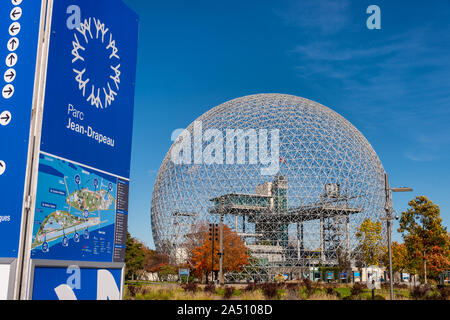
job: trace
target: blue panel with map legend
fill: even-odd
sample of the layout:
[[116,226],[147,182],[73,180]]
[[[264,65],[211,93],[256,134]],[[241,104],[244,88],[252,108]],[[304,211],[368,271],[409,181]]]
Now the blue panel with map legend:
[[[128,193],[120,190],[128,190],[128,185],[118,178],[102,172],[47,155],[41,155],[40,160],[38,178],[38,188],[34,221],[31,259],[40,259],[91,261],[101,261],[106,262],[123,261],[124,255],[124,243],[123,234],[126,234],[126,223],[117,223],[119,216],[126,216],[128,209]],[[119,212],[118,207],[123,207]],[[126,199],[122,198],[126,195]]]

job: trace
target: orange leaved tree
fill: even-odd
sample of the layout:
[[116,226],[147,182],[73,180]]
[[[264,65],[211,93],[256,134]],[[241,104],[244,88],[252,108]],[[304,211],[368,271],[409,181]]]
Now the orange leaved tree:
[[[194,274],[199,277],[203,274],[207,274],[212,270],[213,258],[214,260],[214,272],[219,271],[220,247],[220,241],[214,241],[214,253],[212,250],[212,243],[214,239],[219,239],[219,236],[215,237],[210,237],[208,224],[204,223],[196,226],[195,231],[196,244],[191,243],[190,248],[190,263],[193,268]],[[245,245],[235,231],[234,233],[228,226],[224,225],[223,228],[223,272],[241,271],[243,267],[249,263],[249,258],[247,254],[247,249]]]

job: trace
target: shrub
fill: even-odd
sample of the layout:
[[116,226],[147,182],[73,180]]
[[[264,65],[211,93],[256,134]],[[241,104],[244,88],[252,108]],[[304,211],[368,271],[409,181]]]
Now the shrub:
[[[397,289],[408,289],[408,285],[406,284],[394,284],[393,287]],[[387,285],[387,288],[389,288],[389,282]]]
[[333,288],[331,287],[327,287],[326,290],[326,294],[329,295],[334,295],[335,292]]
[[438,286],[439,292],[440,292],[440,296],[442,300],[448,300],[450,297],[450,286]]
[[134,285],[128,285],[128,289],[131,297],[135,297],[138,291],[138,287]]
[[424,299],[429,300],[441,300],[441,296],[439,292],[437,291],[432,291],[424,297],[426,298]]
[[284,299],[289,300],[297,300],[301,299],[301,297],[299,291],[299,284],[297,283],[286,283],[285,286],[287,292],[286,293],[284,297]]
[[297,291],[299,288],[299,284],[297,283],[286,283],[285,286],[288,291]]
[[279,286],[277,283],[264,283],[261,288],[266,299],[271,300],[276,299],[274,298],[279,298],[279,296],[278,292]]
[[184,291],[189,292],[196,293],[198,288],[198,285],[195,283],[186,283],[188,284],[184,284],[182,287]]
[[234,288],[232,287],[228,287],[227,285],[224,289],[224,298],[226,299],[230,299],[232,296],[234,292]]
[[257,284],[253,283],[249,283],[244,289],[244,291],[248,292],[252,292],[258,289],[259,288]]
[[430,287],[426,286],[416,286],[410,291],[411,297],[415,300],[424,299],[427,295],[430,290]]
[[353,286],[351,290],[351,296],[356,297],[360,297],[360,295],[362,292],[364,288],[364,287],[360,282],[356,282]]
[[306,289],[307,295],[309,296],[313,294],[315,290],[315,287],[312,281],[308,279],[303,279],[303,283]]
[[212,294],[215,294],[216,292],[216,288],[214,284],[215,283],[210,283],[204,287],[204,292]]

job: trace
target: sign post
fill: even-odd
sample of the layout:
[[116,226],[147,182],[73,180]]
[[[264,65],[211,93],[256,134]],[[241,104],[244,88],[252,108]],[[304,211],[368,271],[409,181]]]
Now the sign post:
[[123,295],[125,246],[127,231],[130,166],[137,50],[138,16],[120,0],[4,0],[0,12],[0,41],[6,45],[0,49],[0,62],[5,63],[0,79],[0,242],[0,299],[120,299]]
[[182,283],[183,277],[186,279],[186,283],[190,282],[189,281],[190,270],[186,268],[181,268],[180,267],[179,272],[180,283]]
[[6,0],[1,2],[0,9],[0,58],[0,88],[1,92],[0,97],[0,299],[13,299],[17,293],[15,286],[22,260],[21,243],[21,235],[25,227],[26,216],[29,212],[28,189],[27,181],[30,175],[29,167],[33,145],[33,128],[32,124],[34,117],[34,109],[39,85],[37,81],[41,60],[41,48],[39,40],[43,33],[43,23],[44,1],[38,0]]
[[[38,166],[35,172],[36,191],[33,195],[32,213],[27,237],[28,247],[25,263],[27,272],[23,274],[25,281],[24,299],[120,299],[123,293],[125,248],[127,229],[129,183],[137,49],[138,17],[120,0],[48,0],[51,17],[48,21],[48,55],[43,102],[43,112],[40,119],[39,150],[36,156]],[[51,275],[51,280],[42,281]]]

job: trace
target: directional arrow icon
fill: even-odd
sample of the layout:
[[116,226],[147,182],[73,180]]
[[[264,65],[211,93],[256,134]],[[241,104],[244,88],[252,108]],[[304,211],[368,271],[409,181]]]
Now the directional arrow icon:
[[13,95],[14,91],[14,86],[10,84],[6,85],[3,89],[2,94],[5,99],[8,99]]
[[0,125],[5,126],[9,124],[11,120],[11,113],[9,111],[5,111],[0,114]]
[[13,81],[14,81],[15,77],[16,77],[16,73],[14,69],[11,68],[9,69],[5,72],[4,77],[5,82],[10,83]]
[[6,59],[6,65],[9,67],[13,67],[17,62],[17,55],[14,53],[12,53],[8,55]]
[[18,20],[21,17],[22,13],[22,9],[20,7],[17,7],[13,8],[10,14],[11,19],[14,21]]
[[18,38],[14,37],[15,38],[11,38],[8,43],[8,47],[9,51],[15,51],[19,45],[19,41]]
[[10,30],[10,35],[13,36],[17,35],[20,31],[21,27],[19,23],[17,22],[13,22],[10,27],[9,32]]

